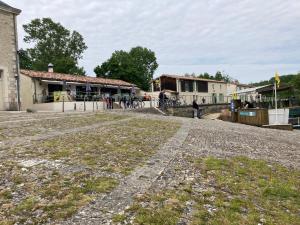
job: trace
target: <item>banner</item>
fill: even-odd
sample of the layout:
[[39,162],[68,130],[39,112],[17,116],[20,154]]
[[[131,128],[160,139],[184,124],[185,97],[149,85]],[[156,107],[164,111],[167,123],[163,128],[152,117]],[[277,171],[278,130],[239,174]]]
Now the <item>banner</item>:
[[72,97],[69,95],[67,91],[56,91],[58,92],[53,92],[54,102],[61,102],[63,101],[68,102],[72,101]]

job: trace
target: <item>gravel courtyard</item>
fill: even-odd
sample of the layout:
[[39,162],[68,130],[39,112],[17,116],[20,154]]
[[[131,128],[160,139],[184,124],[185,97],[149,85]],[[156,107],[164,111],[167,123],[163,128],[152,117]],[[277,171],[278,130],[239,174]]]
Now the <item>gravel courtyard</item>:
[[215,120],[202,120],[120,112],[102,113],[36,113],[32,114],[0,112],[0,224],[132,224],[181,224],[300,224],[300,131],[282,131],[265,129]]

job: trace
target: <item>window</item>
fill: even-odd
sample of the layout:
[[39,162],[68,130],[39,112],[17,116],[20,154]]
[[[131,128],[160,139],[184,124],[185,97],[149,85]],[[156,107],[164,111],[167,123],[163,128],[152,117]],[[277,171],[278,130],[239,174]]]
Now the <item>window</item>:
[[2,80],[3,76],[3,72],[4,74],[3,70],[0,69],[0,80]]
[[219,102],[222,103],[224,102],[224,95],[223,94],[219,94]]
[[193,81],[191,80],[181,80],[181,91],[184,92],[193,92]]
[[177,91],[177,87],[176,80],[175,78],[162,77],[161,80],[161,89],[164,90],[168,90]]
[[208,91],[208,82],[206,81],[197,81],[197,90],[198,92],[207,93]]

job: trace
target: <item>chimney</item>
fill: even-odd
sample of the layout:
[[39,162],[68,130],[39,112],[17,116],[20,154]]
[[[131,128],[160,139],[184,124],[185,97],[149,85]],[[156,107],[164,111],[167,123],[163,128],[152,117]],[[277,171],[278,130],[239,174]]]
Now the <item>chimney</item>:
[[48,71],[49,73],[53,73],[54,71],[53,67],[54,67],[52,63],[49,63],[48,66]]

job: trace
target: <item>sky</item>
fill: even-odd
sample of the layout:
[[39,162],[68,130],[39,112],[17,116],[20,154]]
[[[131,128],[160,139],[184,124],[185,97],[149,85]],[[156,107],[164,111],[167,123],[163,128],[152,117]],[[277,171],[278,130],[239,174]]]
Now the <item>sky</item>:
[[3,0],[8,4],[23,10],[18,19],[19,45],[23,48],[27,47],[23,41],[24,33],[22,25],[27,23],[36,18],[51,17],[54,21],[59,22],[68,29],[75,30],[82,34],[88,47],[80,63],[85,69],[89,75],[94,75],[93,69],[98,65],[107,60],[115,50],[129,50],[133,47],[140,46],[146,47],[155,52],[159,66],[154,76],[169,74],[182,75],[186,73],[193,73],[198,74],[206,72],[213,74],[220,71],[244,83],[254,82],[271,78],[277,70],[281,75],[300,72],[300,0],[176,0],[39,0]]

